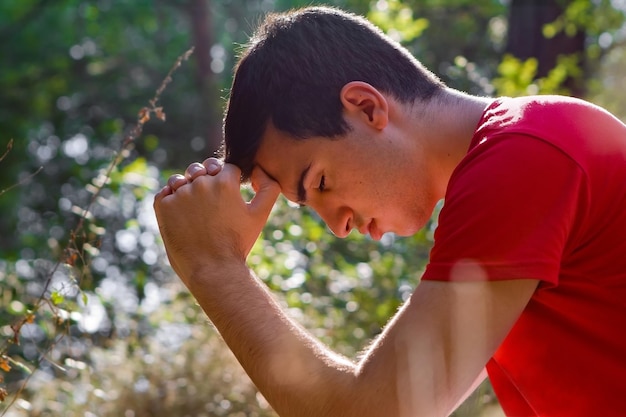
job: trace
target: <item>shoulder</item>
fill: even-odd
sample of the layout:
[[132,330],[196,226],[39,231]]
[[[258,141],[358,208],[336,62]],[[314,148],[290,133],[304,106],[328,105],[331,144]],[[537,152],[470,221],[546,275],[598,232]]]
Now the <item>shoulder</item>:
[[610,136],[622,135],[626,133],[626,126],[618,119],[606,110],[594,104],[577,98],[553,95],[531,96],[511,98],[503,97],[496,99],[485,111],[475,131],[475,136],[480,137],[491,135],[514,133],[520,133],[550,140],[557,140],[566,135],[572,135],[580,140],[597,137],[599,128]]

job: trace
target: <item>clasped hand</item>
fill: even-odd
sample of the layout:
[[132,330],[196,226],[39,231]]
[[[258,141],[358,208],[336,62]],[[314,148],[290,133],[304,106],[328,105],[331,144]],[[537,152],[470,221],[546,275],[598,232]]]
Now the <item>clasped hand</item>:
[[154,207],[160,230],[170,263],[183,282],[188,285],[194,274],[207,269],[218,269],[231,263],[245,263],[246,258],[265,224],[272,208],[280,192],[279,184],[272,180],[258,167],[252,172],[251,183],[256,194],[249,203],[244,200],[240,192],[240,170],[234,165],[226,164],[215,158],[209,158],[202,163],[191,163],[183,175],[175,174],[170,177],[166,186],[155,196]]

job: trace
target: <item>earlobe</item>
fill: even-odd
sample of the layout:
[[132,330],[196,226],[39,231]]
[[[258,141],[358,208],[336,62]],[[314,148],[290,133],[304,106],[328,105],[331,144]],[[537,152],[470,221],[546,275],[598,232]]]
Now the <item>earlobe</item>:
[[350,113],[363,118],[364,121],[380,131],[388,125],[389,110],[387,101],[380,91],[369,84],[361,81],[353,81],[345,84],[340,93],[341,101],[345,110]]

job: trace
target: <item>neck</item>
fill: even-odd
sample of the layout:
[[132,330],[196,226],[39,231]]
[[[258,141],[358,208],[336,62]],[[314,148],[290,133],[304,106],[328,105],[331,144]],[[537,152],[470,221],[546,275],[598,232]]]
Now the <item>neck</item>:
[[473,96],[451,89],[446,89],[427,103],[422,109],[421,114],[414,119],[418,127],[415,131],[424,145],[423,151],[428,154],[429,167],[436,197],[440,199],[444,198],[449,180],[455,168],[466,155],[477,125],[486,107],[491,103],[492,99]]

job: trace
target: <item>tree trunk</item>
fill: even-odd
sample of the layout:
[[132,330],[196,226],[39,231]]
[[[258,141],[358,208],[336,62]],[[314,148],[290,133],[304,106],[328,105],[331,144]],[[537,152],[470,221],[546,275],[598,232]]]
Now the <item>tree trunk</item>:
[[206,137],[206,145],[210,155],[221,145],[221,109],[217,108],[215,101],[211,98],[218,96],[216,89],[217,80],[211,68],[211,62],[212,60],[210,52],[214,42],[213,24],[211,10],[211,0],[190,0],[189,5],[189,14],[191,25],[193,43],[195,48],[194,54],[196,65],[196,80],[199,89],[202,93],[202,101],[203,112],[206,116],[204,119],[206,126],[202,129],[205,133]]
[[[557,58],[561,55],[577,54],[581,68],[585,66],[585,32],[580,27],[574,36],[568,36],[563,30],[551,38],[546,38],[543,34],[543,27],[547,24],[552,23],[560,17],[572,0],[512,0],[510,7],[507,52],[522,60],[533,57],[538,60],[537,78],[545,77],[557,64]],[[585,92],[581,78],[569,77],[563,85],[574,95],[579,96]]]
[[210,83],[212,78],[210,49],[212,45],[212,24],[209,11],[209,0],[190,0],[189,7],[189,12],[191,24],[193,43],[195,47],[194,55],[197,67],[196,75],[198,84],[201,88]]

